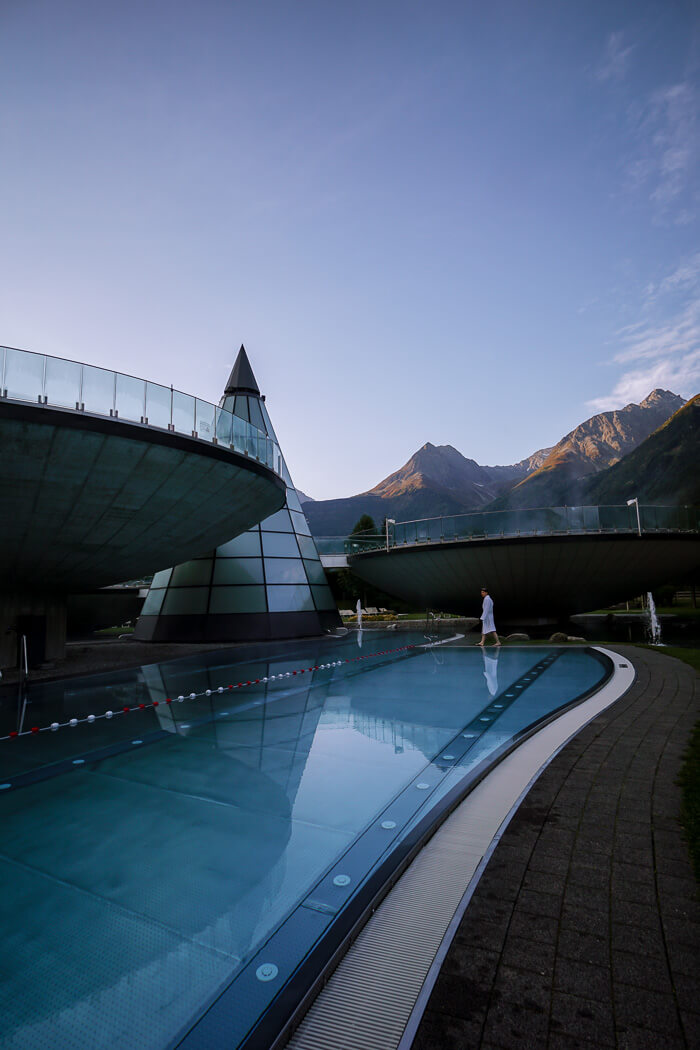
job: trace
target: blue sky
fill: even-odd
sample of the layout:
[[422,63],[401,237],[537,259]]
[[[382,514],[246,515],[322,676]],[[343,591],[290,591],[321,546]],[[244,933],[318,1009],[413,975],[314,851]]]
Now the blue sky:
[[0,343],[106,365],[217,401],[239,344],[244,341],[297,485],[316,499],[350,495],[370,487],[399,466],[424,442],[448,443],[483,464],[511,463],[554,441],[593,412],[639,400],[657,385],[688,396],[700,390],[700,15],[692,0],[617,2],[315,2],[94,2],[86,0],[0,0]]

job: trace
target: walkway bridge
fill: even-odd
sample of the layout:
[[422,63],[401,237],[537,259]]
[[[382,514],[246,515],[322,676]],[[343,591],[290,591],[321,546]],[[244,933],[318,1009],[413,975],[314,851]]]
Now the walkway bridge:
[[456,613],[473,614],[479,605],[480,588],[487,585],[496,603],[497,615],[511,620],[556,619],[621,601],[669,582],[692,580],[700,571],[700,507],[641,506],[634,503],[620,506],[562,507],[496,512],[481,512],[388,524],[386,535],[360,534],[349,537],[321,537],[316,540],[324,565],[332,569],[347,564],[358,576],[386,592],[422,608],[437,608]]

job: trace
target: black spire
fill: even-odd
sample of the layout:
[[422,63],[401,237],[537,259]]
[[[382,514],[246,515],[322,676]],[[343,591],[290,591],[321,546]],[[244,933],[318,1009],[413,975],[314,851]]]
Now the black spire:
[[259,397],[260,392],[243,344],[242,343],[227,383],[224,393],[224,397],[236,394],[250,394]]

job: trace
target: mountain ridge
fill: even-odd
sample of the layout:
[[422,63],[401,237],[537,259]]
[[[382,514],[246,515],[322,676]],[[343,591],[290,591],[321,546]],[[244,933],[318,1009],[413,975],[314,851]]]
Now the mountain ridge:
[[685,404],[683,397],[657,387],[638,404],[630,403],[621,409],[597,414],[580,424],[562,438],[553,448],[540,467],[516,484],[508,493],[496,498],[489,510],[498,510],[579,503],[582,498],[582,479],[612,466],[632,451]]
[[331,500],[305,500],[304,509],[313,535],[332,535],[347,534],[362,514],[371,514],[379,527],[384,517],[402,520],[462,513],[485,508],[496,510],[516,506],[554,505],[576,502],[583,479],[605,470],[626,456],[685,404],[681,396],[656,388],[638,405],[632,403],[619,410],[596,414],[574,428],[555,445],[538,451],[512,465],[482,466],[450,445],[434,445],[427,441],[402,466],[370,489],[354,496]]

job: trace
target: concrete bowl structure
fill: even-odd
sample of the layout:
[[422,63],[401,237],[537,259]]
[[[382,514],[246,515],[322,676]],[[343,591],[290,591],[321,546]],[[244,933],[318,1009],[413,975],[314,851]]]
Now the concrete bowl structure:
[[[74,406],[53,407],[41,388],[30,402],[32,378],[20,373],[25,385],[17,391],[6,378],[0,399],[0,484],[3,512],[0,518],[0,666],[15,662],[17,646],[12,634],[31,636],[33,652],[29,659],[60,657],[65,639],[65,596],[142,576],[198,556],[249,528],[284,505],[286,489],[276,445],[249,424],[236,418],[237,440],[232,439],[232,415],[209,405],[207,410],[221,431],[227,426],[228,441],[199,437],[195,415],[178,419],[171,389],[57,359],[10,350],[23,366],[43,361],[44,389],[48,362],[80,368],[80,386],[75,388]],[[143,404],[163,391],[170,403],[170,421],[155,426],[144,413],[140,419],[121,419],[116,403],[100,405],[97,411],[86,412],[79,396],[87,385],[83,369],[111,376],[116,397],[119,378],[143,385]],[[203,427],[206,403],[190,397]]]
[[0,403],[0,483],[3,495],[3,514],[0,523],[0,586],[78,592],[140,576],[200,554],[279,509],[285,498],[285,483],[266,466],[235,452],[174,433],[162,433],[134,423],[71,414],[40,407]]
[[348,555],[349,567],[363,580],[416,606],[472,615],[481,608],[480,588],[485,585],[494,599],[497,622],[521,623],[550,622],[628,599],[673,580],[690,579],[700,568],[700,534],[696,532],[656,532],[652,533],[582,534],[472,539],[423,543]]

